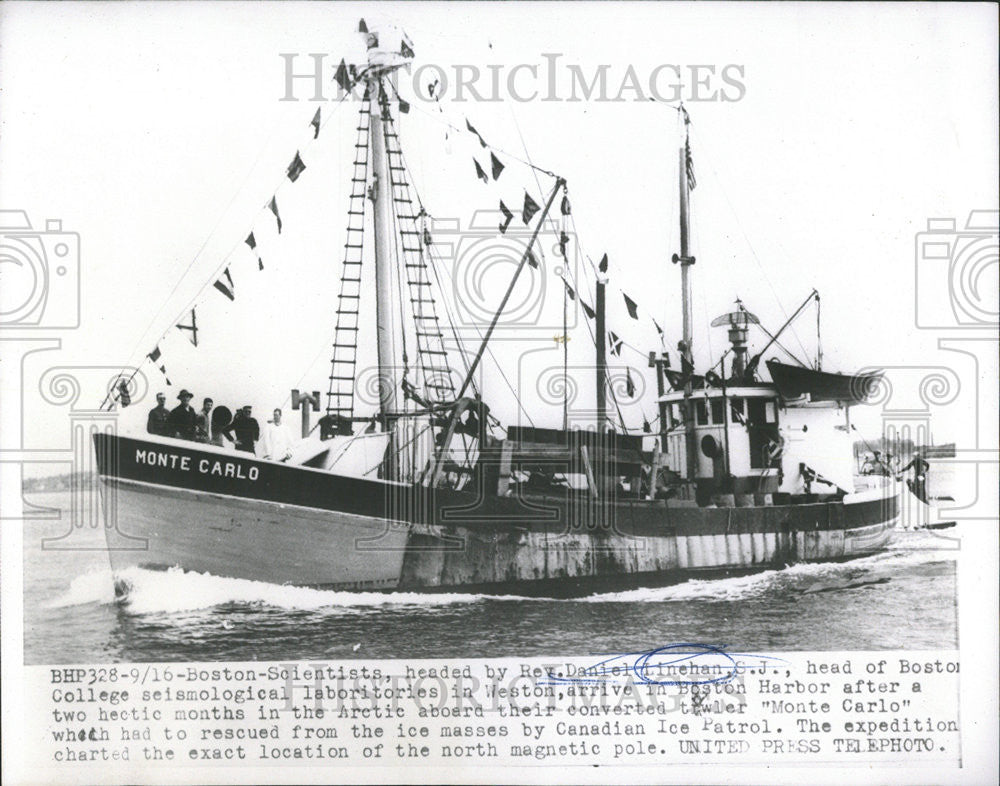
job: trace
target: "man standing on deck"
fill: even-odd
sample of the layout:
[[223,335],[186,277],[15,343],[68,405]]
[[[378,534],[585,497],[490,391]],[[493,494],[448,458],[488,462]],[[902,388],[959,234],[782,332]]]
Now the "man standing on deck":
[[183,388],[177,397],[182,402],[169,413],[169,435],[182,439],[194,440],[195,436],[196,422],[197,416],[190,404],[193,395]]
[[912,469],[913,473],[913,479],[907,483],[916,497],[926,504],[928,504],[927,490],[926,485],[927,475],[931,465],[917,452],[906,466],[899,470],[896,479],[900,480],[905,473]]
[[196,421],[196,439],[201,442],[212,442],[212,433],[211,414],[214,402],[210,397],[203,400],[203,409],[197,414]]
[[292,453],[291,449],[293,440],[286,424],[282,423],[282,409],[274,409],[273,414],[273,420],[269,423],[264,439],[264,458],[279,461],[285,461],[290,458]]
[[245,452],[255,453],[254,444],[260,437],[260,430],[258,422],[252,416],[252,405],[245,405],[236,415],[230,428],[235,437],[236,449]]
[[157,406],[148,413],[147,424],[147,432],[151,434],[163,436],[167,435],[169,430],[168,422],[170,415],[170,411],[165,408],[165,394],[161,392],[156,394]]

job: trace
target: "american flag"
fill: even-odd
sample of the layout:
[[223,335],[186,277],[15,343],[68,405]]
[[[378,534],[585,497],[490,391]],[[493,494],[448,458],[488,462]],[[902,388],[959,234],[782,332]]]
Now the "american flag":
[[686,172],[689,190],[694,190],[697,184],[695,176],[689,138],[685,140],[685,150]]

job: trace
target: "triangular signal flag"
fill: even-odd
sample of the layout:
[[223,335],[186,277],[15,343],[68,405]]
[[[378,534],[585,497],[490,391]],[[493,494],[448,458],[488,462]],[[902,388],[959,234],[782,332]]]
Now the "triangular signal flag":
[[271,211],[276,218],[277,226],[277,230],[280,235],[282,228],[282,221],[279,214],[278,207],[276,200],[276,197],[273,197],[268,206]]
[[504,234],[509,226],[513,218],[513,214],[507,207],[501,199],[499,206],[499,208],[504,217],[504,221],[499,226],[499,230],[501,234]]
[[541,208],[530,196],[527,192],[525,192],[523,209],[522,214],[522,219],[525,225],[529,224],[531,220],[534,216]]
[[290,164],[287,171],[287,175],[290,181],[294,183],[306,168],[306,166],[302,160],[298,151],[297,151],[293,160]]
[[346,60],[342,59],[336,70],[334,77],[335,81],[345,93],[349,91],[351,87],[352,81],[349,76],[345,61]]
[[482,167],[477,159],[474,159],[475,170],[477,178],[481,180],[484,183],[488,184],[489,180],[487,175],[485,171]]
[[623,293],[623,297],[630,317],[633,319],[638,319],[637,305],[627,294]]
[[487,148],[487,144],[483,138],[475,128],[471,124],[467,118],[466,121],[467,129],[476,136],[480,144],[483,148]]

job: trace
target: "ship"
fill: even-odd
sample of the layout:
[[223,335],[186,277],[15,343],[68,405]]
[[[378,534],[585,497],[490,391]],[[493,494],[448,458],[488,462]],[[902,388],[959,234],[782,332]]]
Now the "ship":
[[[362,21],[368,56],[363,66],[337,69],[340,86],[361,94],[339,293],[336,298],[326,412],[314,427],[304,421],[303,436],[286,457],[269,458],[175,435],[96,433],[94,439],[111,564],[119,594],[127,596],[129,569],[174,569],[256,581],[350,591],[491,593],[522,596],[565,597],[771,570],[802,562],[843,562],[885,549],[898,519],[899,485],[889,476],[877,488],[854,489],[850,412],[879,385],[880,373],[836,374],[822,370],[821,362],[788,364],[763,357],[807,303],[820,301],[816,291],[761,350],[750,357],[748,333],[764,326],[742,302],[712,324],[727,329],[731,347],[713,368],[697,373],[693,348],[692,283],[695,263],[689,244],[691,188],[690,119],[682,105],[683,133],[678,148],[679,248],[671,259],[679,270],[683,329],[674,369],[665,349],[650,351],[645,368],[657,390],[655,427],[612,421],[622,386],[609,379],[608,354],[619,350],[607,324],[605,264],[593,266],[594,307],[585,309],[593,337],[594,415],[589,425],[563,418],[562,428],[498,422],[489,403],[502,392],[481,390],[476,376],[519,276],[540,263],[539,237],[571,212],[567,181],[555,174],[543,198],[520,216],[531,231],[504,294],[475,347],[469,347],[439,305],[427,211],[413,186],[397,121],[407,108],[390,77],[414,59],[412,40],[391,25],[371,33]],[[374,317],[378,364],[377,411],[364,413],[357,409],[361,323]],[[109,391],[109,407],[127,405],[128,385]],[[362,271],[373,265],[374,294],[367,291]],[[292,399],[308,412],[310,395],[295,391]],[[563,304],[578,295],[567,285]]]

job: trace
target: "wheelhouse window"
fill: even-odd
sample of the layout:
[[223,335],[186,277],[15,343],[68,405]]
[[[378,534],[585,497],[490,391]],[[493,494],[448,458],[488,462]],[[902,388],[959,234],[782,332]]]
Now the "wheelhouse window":
[[730,399],[731,410],[733,419],[739,421],[745,418],[744,399],[738,397]]
[[696,408],[696,417],[698,425],[708,425],[708,409],[704,399],[699,399],[695,402]]
[[769,424],[773,424],[777,422],[777,412],[776,403],[773,401],[766,401],[764,409],[765,415],[765,421]]
[[724,401],[720,398],[710,399],[711,411],[711,420],[713,424],[721,425],[724,421]]

